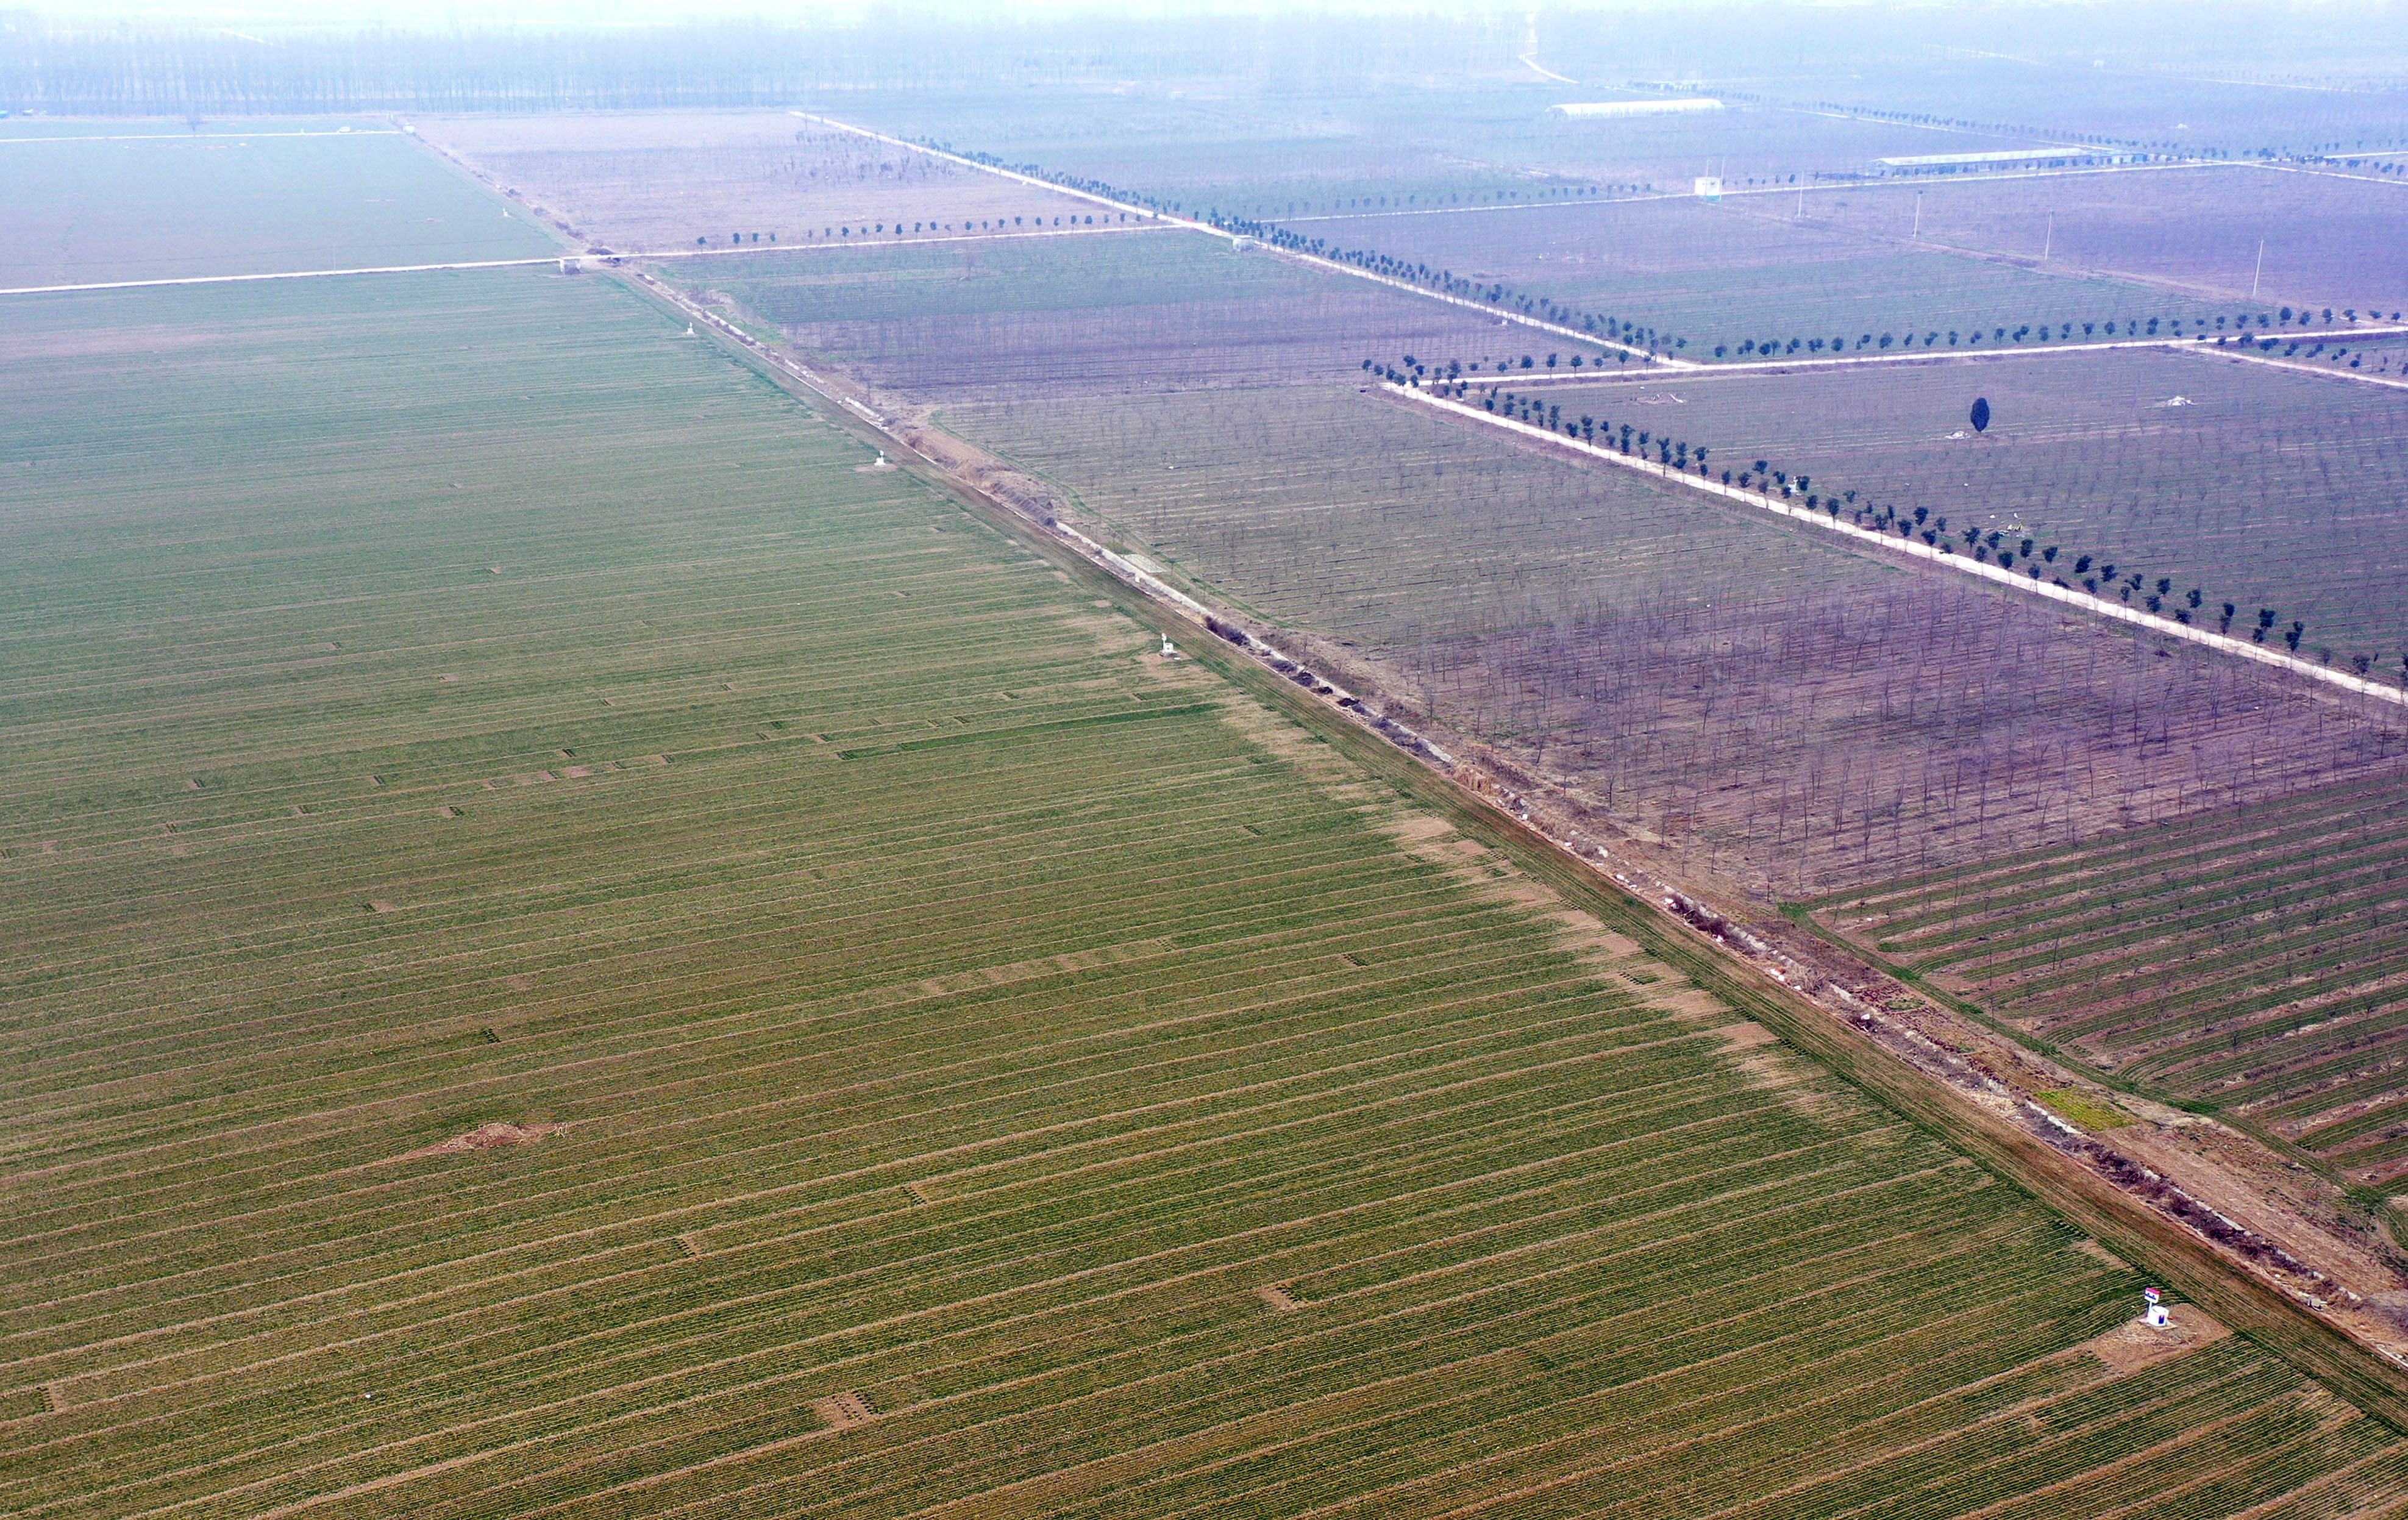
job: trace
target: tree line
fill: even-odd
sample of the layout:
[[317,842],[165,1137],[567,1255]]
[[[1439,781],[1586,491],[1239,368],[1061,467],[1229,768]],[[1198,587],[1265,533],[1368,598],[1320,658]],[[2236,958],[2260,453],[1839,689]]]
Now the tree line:
[[[825,225],[816,232],[805,228],[804,238],[849,238],[853,237],[890,236],[902,237],[947,232],[1032,230],[1052,226],[1097,224],[1097,214],[1044,216],[1013,216],[1008,222],[1001,217],[945,224],[932,220],[915,221],[908,231],[898,221],[891,224],[882,222],[856,228],[849,224]],[[736,232],[725,235],[729,246],[764,242],[778,244],[778,232]],[[1105,224],[1125,223],[1130,219],[1126,213],[1101,213]],[[696,246],[711,246],[713,236],[706,234],[695,237]]]

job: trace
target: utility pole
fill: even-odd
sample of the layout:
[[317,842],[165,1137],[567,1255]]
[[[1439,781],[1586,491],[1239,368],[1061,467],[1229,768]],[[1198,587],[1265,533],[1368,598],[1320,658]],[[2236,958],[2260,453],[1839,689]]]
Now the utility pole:
[[2258,241],[2256,266],[2253,270],[2253,279],[2250,298],[2254,301],[2258,295],[2260,277],[2262,272],[2264,239]]
[[2047,262],[2053,248],[2053,213],[2050,213],[2047,221],[2042,262]]
[[1913,238],[1919,241],[1921,210],[1923,202],[1923,193],[1917,190],[1914,205],[1914,220]]

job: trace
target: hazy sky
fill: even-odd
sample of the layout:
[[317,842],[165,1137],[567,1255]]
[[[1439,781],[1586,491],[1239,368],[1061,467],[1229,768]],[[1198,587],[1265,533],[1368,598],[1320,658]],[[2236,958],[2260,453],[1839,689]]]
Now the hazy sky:
[[[502,24],[656,25],[688,20],[758,19],[779,24],[858,23],[879,9],[902,8],[917,14],[946,12],[994,20],[1022,15],[1048,19],[1096,11],[1122,18],[1239,12],[1253,15],[1285,12],[1518,16],[1533,7],[1460,0],[943,0],[896,7],[888,0],[822,0],[802,4],[738,0],[692,0],[666,5],[638,0],[489,0],[467,6],[445,0],[232,0],[223,4],[143,4],[135,0],[68,0],[27,8],[48,22],[126,19],[186,24],[355,27],[366,23],[447,30]],[[1551,0],[1544,10],[1623,11],[1702,10],[1747,0]],[[1814,0],[1800,8],[1845,10],[1878,4],[1881,0]],[[2028,4],[2058,6],[2065,0],[2022,0]]]

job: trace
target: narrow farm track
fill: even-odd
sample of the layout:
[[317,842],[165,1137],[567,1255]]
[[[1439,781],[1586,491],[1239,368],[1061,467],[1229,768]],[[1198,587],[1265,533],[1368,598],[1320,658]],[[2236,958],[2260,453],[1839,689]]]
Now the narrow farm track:
[[[0,296],[33,296],[100,292],[364,277],[556,266],[564,261],[583,264],[586,255],[565,248],[560,254],[531,258],[265,272],[0,288]],[[911,237],[896,246],[995,242],[1085,237],[1164,230],[1158,225],[1097,227],[920,235]],[[644,253],[641,259],[680,261],[837,251],[862,245],[813,242],[763,247],[662,251]]]
[[[0,696],[16,747],[0,817],[0,891],[27,911],[1,962],[0,1197],[12,1224],[0,1249],[0,1508],[31,1516],[176,1515],[1196,1515],[1598,1511],[1648,1495],[1686,1511],[1839,1513],[1955,1464],[2001,1505],[2072,1491],[2229,1514],[2336,1477],[2408,1499],[2408,1441],[2268,1353],[2232,1340],[2123,1375],[2082,1347],[2130,1317],[2140,1278],[1932,1130],[1753,1028],[1760,1010],[1626,907],[1587,906],[1341,741],[1300,726],[1220,658],[1162,661],[1142,607],[896,471],[872,472],[853,434],[743,371],[613,282],[503,270],[259,291],[179,288],[50,296],[24,309],[62,327],[204,323],[233,350],[156,363],[139,394],[73,366],[15,378],[45,512],[0,496]],[[524,1143],[442,1154],[434,1144],[507,1120]],[[2195,1499],[2212,1437],[2229,1497]],[[293,380],[225,387],[222,365]]]

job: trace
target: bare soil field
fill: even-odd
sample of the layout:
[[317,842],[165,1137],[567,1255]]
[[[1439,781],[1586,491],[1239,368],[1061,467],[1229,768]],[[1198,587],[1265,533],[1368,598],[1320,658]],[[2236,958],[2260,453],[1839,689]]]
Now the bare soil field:
[[0,142],[0,288],[534,257],[554,251],[559,245],[533,223],[382,122],[271,122],[254,134],[218,125],[195,134],[179,122],[154,120],[1,124],[16,129]]
[[1626,96],[1620,89],[1562,86],[1538,82],[1354,94],[1185,91],[1171,98],[1159,90],[1074,91],[1046,101],[873,93],[820,103],[830,115],[918,140],[933,140],[1154,196],[1180,209],[1264,220],[1364,212],[1412,212],[1474,207],[1542,207],[1686,188],[1712,165],[1735,186],[1858,169],[1877,155],[2018,147],[2017,139],[1947,134],[1916,125],[1866,122],[1744,104],[1713,117],[1573,121],[1548,111],[1553,103]]
[[2408,909],[2408,811],[2394,777],[2374,784],[2321,788],[2294,797],[1835,896],[1813,905],[1824,924],[2106,1071],[2257,1121],[2326,1157],[2354,1183],[2386,1186],[2408,1170],[2408,943],[2400,931]]
[[[2408,496],[2408,392],[2230,362],[2211,349],[2068,354],[1951,367],[1892,366],[1548,388],[1544,403],[1616,429],[1630,422],[1706,448],[1722,467],[1748,472],[1759,459],[1850,516],[1889,510],[1966,552],[2103,591],[2209,628],[2229,630],[2279,643],[2301,624],[2299,651],[2339,667],[2408,680],[2408,551],[2401,545],[2401,501]],[[2358,346],[2344,336],[2295,340],[2301,355]],[[1973,432],[1968,413],[1977,396],[1991,408],[1987,431]]]
[[1737,196],[1713,204],[1690,197],[1523,213],[1318,221],[1292,229],[1340,249],[1370,250],[1480,283],[1492,281],[1552,298],[1588,316],[1660,334],[1659,349],[1684,360],[1754,359],[1763,350],[1873,351],[1928,335],[1936,350],[2012,342],[2072,341],[2084,327],[2151,322],[2212,327],[2220,309],[2201,301],[2118,280],[2011,266],[1867,235],[1850,220],[1867,200],[1885,208],[1899,204],[1885,192],[1851,190],[1803,196]]
[[[904,471],[862,472],[869,449],[609,279],[514,274],[140,293],[12,306],[13,331],[61,339],[0,372],[22,464],[0,474],[0,732],[7,735],[0,1018],[0,1507],[19,1514],[608,1515],[1041,1513],[1074,1520],[1328,1513],[1902,1513],[2327,1514],[2408,1499],[2408,1441],[2246,1338],[2199,1341],[2147,1366],[2100,1340],[2136,1313],[2141,1276],[1937,1136],[1784,1047],[1728,1033],[1744,1016],[1638,912],[1598,920],[1201,661],[1161,662],[1146,624]],[[84,358],[93,332],[207,333],[132,374]]]
[[1059,485],[1068,497],[1197,581],[1282,626],[1330,639],[1384,669],[1383,686],[1407,704],[1568,782],[1603,815],[1671,841],[1698,865],[1761,892],[1790,895],[2295,790],[2371,766],[2385,774],[2404,742],[2397,710],[2348,708],[2199,649],[2099,626],[1956,579],[1894,568],[1818,538],[1597,469],[1556,463],[1352,395],[1266,389],[1078,403],[1060,397],[946,409],[945,423]]
[[497,182],[566,220],[585,238],[623,251],[730,247],[739,237],[752,242],[842,242],[1030,228],[1100,214],[1095,205],[810,123],[784,111],[695,111],[413,119],[423,136],[489,173]]
[[1312,380],[1331,384],[1360,375],[1364,356],[1394,350],[1517,353],[1532,346],[1531,335],[1474,312],[1295,267],[1262,252],[1235,252],[1222,240],[1168,229],[1105,240],[852,251],[800,268],[772,260],[732,260],[675,277],[708,282],[808,350],[842,361],[874,383],[926,402],[1060,393],[1091,397],[1205,386]]
[[2408,186],[2333,177],[2276,166],[2222,165],[1974,181],[1895,183],[1827,197],[1826,216],[1840,228],[1892,240],[1910,237],[1919,196],[1925,241],[2036,262],[2046,250],[2049,268],[2143,280],[2214,303],[2226,313],[2303,307],[2389,314],[2408,308],[2408,251],[2398,233],[2408,208]]

